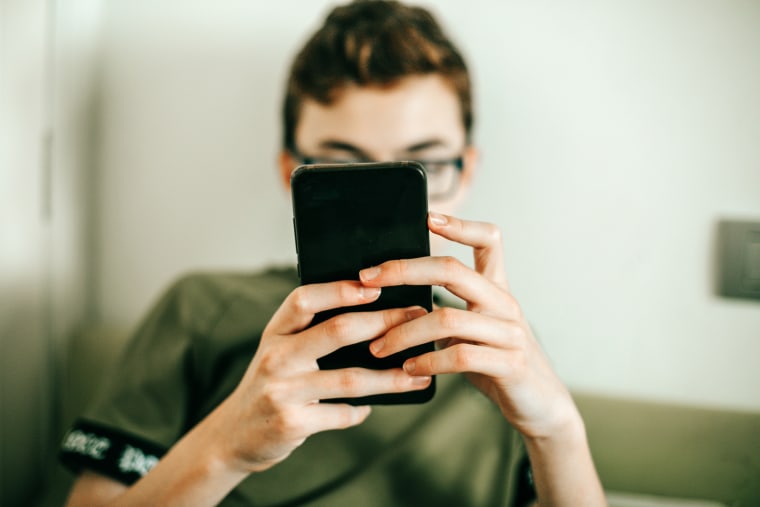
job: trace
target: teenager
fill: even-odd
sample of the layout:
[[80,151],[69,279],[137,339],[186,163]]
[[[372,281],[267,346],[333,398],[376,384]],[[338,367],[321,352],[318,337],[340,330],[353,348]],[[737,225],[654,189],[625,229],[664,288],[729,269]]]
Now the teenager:
[[[456,206],[466,197],[479,155],[470,137],[473,121],[470,81],[464,60],[428,11],[392,2],[362,1],[335,8],[295,59],[287,82],[279,170],[286,187],[293,169],[303,162],[419,160],[428,168],[431,213],[428,222],[436,249],[449,240],[472,248],[473,267],[442,256],[388,262],[362,271],[359,280],[300,286],[294,269],[274,269],[258,273],[197,274],[185,277],[170,289],[138,330],[96,401],[63,441],[63,460],[82,472],[72,490],[68,505],[248,505],[263,506],[308,505],[352,506],[497,505],[605,505],[588,447],[583,422],[568,392],[548,363],[507,283],[499,230],[493,224],[456,219]],[[463,307],[407,308],[345,314],[308,328],[316,312],[374,301],[385,287],[402,284],[435,285],[465,301]],[[381,371],[353,368],[321,371],[316,359],[345,345],[371,339],[371,352],[380,358],[415,345],[437,341],[436,350],[405,361],[403,368]],[[324,399],[410,391],[427,387],[435,374],[439,385],[432,401],[423,405],[370,407],[318,402]]]

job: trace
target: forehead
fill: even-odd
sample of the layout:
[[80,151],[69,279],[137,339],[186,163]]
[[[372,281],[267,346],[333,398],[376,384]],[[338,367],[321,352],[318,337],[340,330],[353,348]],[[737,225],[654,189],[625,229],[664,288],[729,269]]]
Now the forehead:
[[390,87],[361,87],[353,85],[341,91],[336,100],[327,105],[308,99],[303,103],[295,133],[296,145],[304,152],[318,150],[322,142],[339,140],[372,152],[397,151],[426,140],[437,139],[455,149],[461,149],[465,141],[465,134],[459,101],[454,91],[439,75],[407,77]]

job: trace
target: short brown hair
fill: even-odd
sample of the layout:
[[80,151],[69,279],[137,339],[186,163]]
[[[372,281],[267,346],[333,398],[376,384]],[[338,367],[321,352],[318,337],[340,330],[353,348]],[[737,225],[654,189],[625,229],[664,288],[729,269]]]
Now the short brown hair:
[[450,84],[457,95],[461,106],[462,122],[469,139],[473,121],[470,79],[464,59],[429,11],[419,7],[406,6],[396,1],[358,0],[350,4],[334,8],[327,17],[323,25],[308,41],[295,58],[288,78],[283,109],[283,147],[295,149],[295,131],[304,98],[310,98],[322,104],[330,104],[347,85],[354,84],[361,86],[390,86],[402,78],[413,75],[439,74]]

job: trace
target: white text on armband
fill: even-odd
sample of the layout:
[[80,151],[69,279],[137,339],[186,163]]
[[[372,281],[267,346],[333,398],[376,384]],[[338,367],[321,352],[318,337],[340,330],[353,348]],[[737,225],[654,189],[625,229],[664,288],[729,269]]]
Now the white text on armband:
[[146,455],[141,450],[128,445],[127,445],[119,461],[119,470],[125,473],[135,472],[142,476],[143,476],[158,463],[158,458],[153,455]]
[[83,432],[78,430],[74,430],[67,435],[62,447],[64,450],[81,454],[92,458],[98,460],[104,459],[106,451],[111,447],[111,443],[109,439],[104,437],[99,437],[93,434]]

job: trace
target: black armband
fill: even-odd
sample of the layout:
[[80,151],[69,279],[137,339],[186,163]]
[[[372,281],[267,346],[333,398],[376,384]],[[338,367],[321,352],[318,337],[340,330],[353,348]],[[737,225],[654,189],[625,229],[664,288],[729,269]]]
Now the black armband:
[[62,463],[75,472],[88,469],[112,478],[127,485],[131,485],[148,472],[165,453],[166,449],[147,440],[100,424],[79,419],[63,438],[59,455]]

